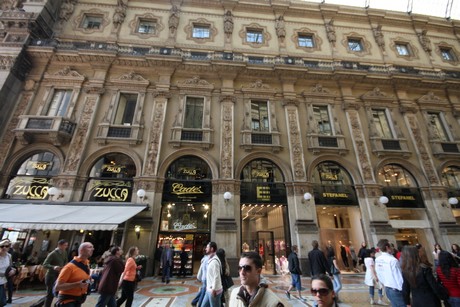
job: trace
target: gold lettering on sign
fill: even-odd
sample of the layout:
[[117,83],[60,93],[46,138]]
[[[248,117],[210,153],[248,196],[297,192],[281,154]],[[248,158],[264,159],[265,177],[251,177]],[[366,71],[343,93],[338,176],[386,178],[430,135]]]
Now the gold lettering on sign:
[[29,199],[44,199],[47,197],[49,180],[45,178],[24,178],[18,177],[13,180],[11,186],[11,191],[10,195],[19,197]]
[[252,177],[261,178],[269,178],[270,174],[268,170],[257,170],[253,169],[252,172]]
[[391,198],[393,200],[407,200],[414,201],[416,200],[414,196],[408,196],[396,195],[392,195]]
[[172,194],[180,195],[189,194],[204,194],[204,192],[202,190],[201,186],[197,186],[185,187],[183,184],[179,183],[175,183],[173,184],[172,185]]
[[338,176],[337,174],[329,173],[321,173],[321,177],[323,181],[324,180],[337,181],[338,180]]
[[127,198],[129,194],[129,190],[126,188],[106,188],[98,187],[100,188],[95,188],[95,192],[94,197],[105,198],[106,198],[110,201],[126,201]]
[[102,167],[102,169],[106,169],[107,172],[118,173],[120,173],[124,167],[122,166],[115,165],[109,164],[104,164]]
[[270,187],[264,186],[257,186],[256,190],[257,195],[256,196],[258,200],[270,201],[271,198],[270,193]]
[[32,165],[32,167],[38,170],[46,170],[50,164],[47,162],[33,162]]
[[180,173],[188,175],[192,175],[193,176],[197,175],[197,173],[198,173],[196,169],[188,168],[184,167],[180,169],[179,172]]
[[324,194],[323,192],[323,197],[332,198],[348,198],[348,195],[345,193],[329,193],[325,192]]

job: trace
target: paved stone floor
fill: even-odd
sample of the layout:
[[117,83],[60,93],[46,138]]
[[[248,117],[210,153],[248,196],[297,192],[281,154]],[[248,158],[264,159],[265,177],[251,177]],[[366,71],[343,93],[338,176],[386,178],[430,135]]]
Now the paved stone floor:
[[[162,307],[174,307],[191,306],[191,302],[199,288],[200,284],[195,278],[173,278],[168,285],[161,283],[161,280],[157,278],[146,278],[138,284],[138,289],[135,294],[133,307],[147,307],[151,306]],[[343,288],[340,293],[341,307],[347,307],[370,306],[368,299],[368,288],[363,284],[364,274],[348,274],[346,273],[342,275]],[[288,287],[290,283],[290,275],[283,276],[277,275],[269,275],[264,277],[269,281],[269,287],[285,301],[287,306],[312,306],[313,298],[310,294],[310,278],[306,277],[302,278],[303,289],[302,294],[307,298],[307,302],[303,302],[298,299],[296,291],[291,291],[291,300],[287,301],[284,292]],[[29,306],[40,298],[44,293],[44,285],[35,284],[31,285],[24,284],[19,291],[15,292],[13,299],[13,303],[6,306],[22,307]],[[92,293],[83,306],[94,306],[99,295]],[[239,278],[234,278],[235,286],[239,285]]]

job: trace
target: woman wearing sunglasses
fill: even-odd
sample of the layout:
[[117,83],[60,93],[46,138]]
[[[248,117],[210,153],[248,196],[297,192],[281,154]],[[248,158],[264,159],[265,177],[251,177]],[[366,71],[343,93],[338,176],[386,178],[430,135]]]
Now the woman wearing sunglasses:
[[7,278],[13,276],[16,272],[14,268],[12,268],[12,257],[8,252],[11,245],[9,240],[2,240],[0,243],[0,306],[5,306],[7,303],[6,297],[5,286],[7,282]]
[[332,281],[328,276],[323,274],[320,274],[312,277],[311,288],[311,293],[314,297],[317,306],[322,307],[337,307],[339,306],[336,301],[336,297],[335,293],[333,289],[333,285]]

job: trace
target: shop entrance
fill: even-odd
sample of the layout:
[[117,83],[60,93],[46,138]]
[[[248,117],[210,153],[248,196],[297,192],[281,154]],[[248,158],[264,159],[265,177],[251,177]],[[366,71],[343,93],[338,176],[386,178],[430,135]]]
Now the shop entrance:
[[347,271],[351,271],[356,269],[356,257],[361,244],[364,240],[363,232],[361,224],[361,215],[358,207],[347,207],[321,206],[316,209],[320,231],[320,249],[325,250],[329,242],[334,249],[335,253],[340,269]]
[[262,274],[275,274],[275,264],[274,241],[274,231],[257,231],[258,251],[263,261],[263,269]]

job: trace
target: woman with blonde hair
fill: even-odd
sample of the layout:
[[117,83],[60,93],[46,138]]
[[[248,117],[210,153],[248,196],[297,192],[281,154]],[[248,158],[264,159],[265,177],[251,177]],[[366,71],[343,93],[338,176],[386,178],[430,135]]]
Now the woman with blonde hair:
[[127,255],[127,258],[124,270],[120,278],[119,286],[121,286],[122,292],[121,297],[117,301],[117,307],[121,306],[126,300],[126,307],[131,307],[133,301],[136,284],[136,277],[137,269],[141,269],[143,267],[140,265],[138,266],[135,261],[135,257],[139,254],[139,249],[135,246],[129,248]]

